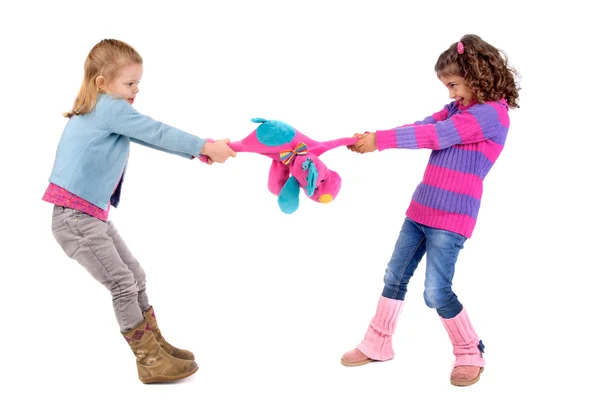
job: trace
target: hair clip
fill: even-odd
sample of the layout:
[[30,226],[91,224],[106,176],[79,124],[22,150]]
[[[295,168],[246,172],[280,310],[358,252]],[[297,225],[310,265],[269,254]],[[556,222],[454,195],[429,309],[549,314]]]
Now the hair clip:
[[459,41],[457,45],[457,48],[458,54],[463,54],[464,52],[464,44],[461,42],[463,41]]

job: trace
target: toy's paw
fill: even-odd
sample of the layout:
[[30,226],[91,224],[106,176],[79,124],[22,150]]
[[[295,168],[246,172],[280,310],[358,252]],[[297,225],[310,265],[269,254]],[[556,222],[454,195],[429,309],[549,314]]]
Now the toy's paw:
[[279,195],[278,199],[278,203],[281,211],[285,213],[290,214],[294,212],[298,209],[299,205],[299,199],[300,187],[297,180],[293,177],[290,177],[284,185]]
[[291,198],[281,197],[281,195],[278,199],[278,203],[281,211],[287,214],[291,214],[295,212],[299,207],[299,198]]
[[275,120],[268,120],[261,118],[254,118],[250,121],[261,124],[256,130],[256,139],[262,144],[268,146],[279,146],[289,142],[295,137],[296,133],[295,129],[289,125],[283,122]]

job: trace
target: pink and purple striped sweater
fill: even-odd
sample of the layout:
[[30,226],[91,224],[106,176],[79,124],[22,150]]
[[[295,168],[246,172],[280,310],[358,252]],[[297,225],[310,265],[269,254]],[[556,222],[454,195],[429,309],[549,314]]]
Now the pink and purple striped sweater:
[[444,109],[421,121],[387,130],[376,130],[376,142],[379,150],[394,148],[415,149],[426,148],[432,150],[422,181],[416,188],[406,214],[411,219],[421,224],[454,232],[470,238],[473,232],[479,211],[483,188],[483,181],[503,149],[509,126],[508,107],[507,102],[503,99],[479,104],[475,102],[466,107],[457,102],[446,105]]

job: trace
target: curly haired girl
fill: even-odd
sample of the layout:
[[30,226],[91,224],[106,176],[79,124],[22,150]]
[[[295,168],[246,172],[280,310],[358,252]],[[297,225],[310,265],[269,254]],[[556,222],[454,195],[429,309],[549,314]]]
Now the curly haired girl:
[[374,361],[385,361],[393,358],[394,354],[391,341],[407,290],[408,283],[423,256],[427,253],[424,296],[426,305],[436,310],[450,338],[456,358],[451,376],[451,385],[466,386],[477,382],[485,364],[483,357],[484,346],[472,326],[467,312],[451,288],[458,255],[466,240],[472,236],[480,206],[484,180],[503,149],[509,126],[508,109],[519,107],[517,103],[519,87],[514,80],[519,74],[508,64],[506,54],[474,35],[465,35],[441,54],[435,66],[435,72],[453,100],[440,111],[420,121],[391,129],[354,135],[361,139],[349,149],[361,153],[394,148],[432,150],[423,178],[413,195],[405,219],[384,277],[384,287],[374,316],[361,343],[354,349],[344,354],[341,361],[344,366],[359,366]]

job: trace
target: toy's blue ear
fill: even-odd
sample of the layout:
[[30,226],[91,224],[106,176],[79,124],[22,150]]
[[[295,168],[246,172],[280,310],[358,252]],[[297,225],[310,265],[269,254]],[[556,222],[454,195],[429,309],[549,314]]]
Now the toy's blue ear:
[[275,120],[268,120],[261,118],[253,118],[252,122],[258,123],[262,124],[256,129],[256,135],[259,142],[267,146],[279,146],[289,142],[295,137],[295,129],[289,125],[283,122]]
[[316,186],[318,178],[318,173],[317,169],[314,164],[314,163],[311,162],[308,169],[307,184],[307,193],[309,197],[313,195],[316,188]]
[[284,185],[278,197],[278,203],[281,211],[287,214],[291,214],[297,210],[299,206],[299,200],[300,186],[298,182],[294,177],[290,176]]

